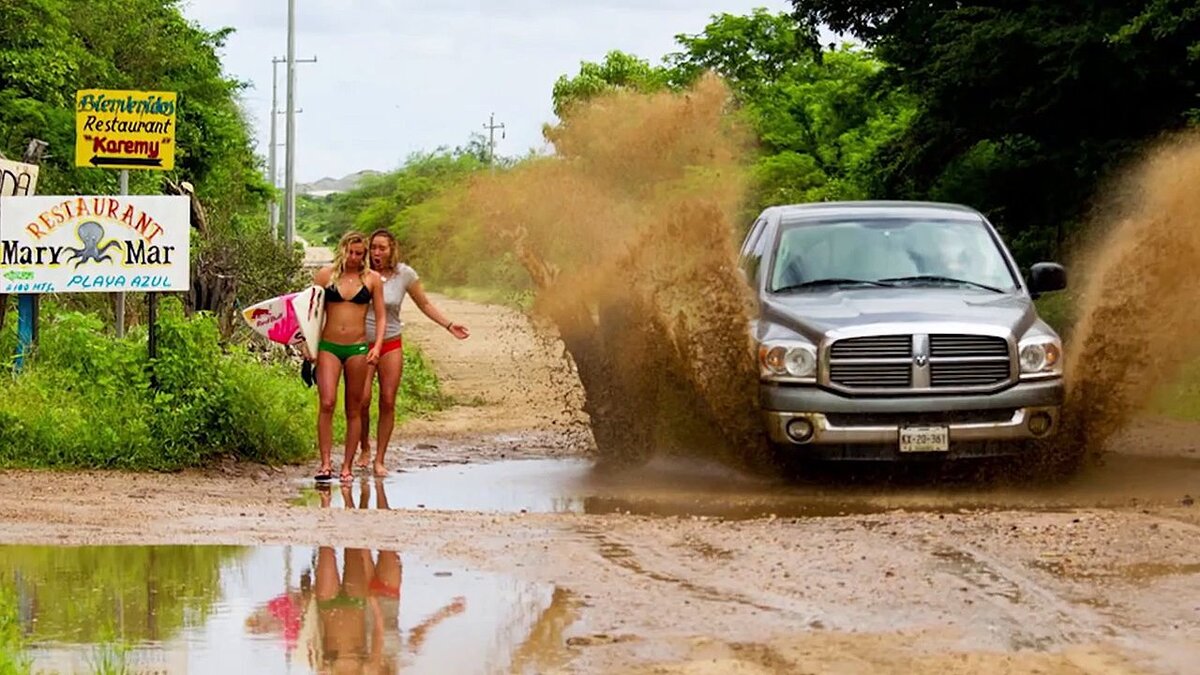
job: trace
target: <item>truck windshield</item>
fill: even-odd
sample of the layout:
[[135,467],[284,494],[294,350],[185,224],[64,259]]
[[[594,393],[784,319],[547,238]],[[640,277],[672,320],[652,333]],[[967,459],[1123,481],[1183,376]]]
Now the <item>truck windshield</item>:
[[882,285],[955,285],[1008,292],[1017,289],[1017,283],[998,246],[982,223],[973,221],[901,218],[799,222],[785,227],[773,257],[771,291],[829,287],[825,280],[856,280],[856,287],[865,288]]

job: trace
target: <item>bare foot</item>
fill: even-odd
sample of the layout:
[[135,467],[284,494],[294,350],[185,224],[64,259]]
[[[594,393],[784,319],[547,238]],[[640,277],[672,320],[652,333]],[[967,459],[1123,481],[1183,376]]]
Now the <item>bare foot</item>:
[[371,466],[369,458],[371,456],[369,447],[363,447],[360,451],[360,459],[355,466],[359,469],[367,469]]
[[389,475],[389,471],[385,467],[383,463],[379,462],[374,462],[374,475],[377,477],[385,477]]

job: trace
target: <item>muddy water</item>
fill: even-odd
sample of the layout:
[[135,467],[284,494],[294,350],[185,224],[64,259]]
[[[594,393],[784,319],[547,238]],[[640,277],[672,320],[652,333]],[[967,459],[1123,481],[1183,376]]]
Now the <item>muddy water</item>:
[[624,514],[735,519],[774,517],[819,517],[905,511],[941,513],[982,510],[1052,510],[1184,505],[1200,495],[1200,458],[1112,456],[1104,465],[1090,467],[1066,484],[1040,488],[1011,484],[1002,478],[968,472],[952,475],[924,470],[900,473],[891,468],[864,474],[860,470],[832,468],[803,482],[746,475],[712,462],[659,458],[635,470],[597,470],[587,459],[517,460],[410,470],[381,479],[366,479],[319,489],[304,486],[295,504],[338,508],[550,513]]
[[1138,413],[1150,403],[1158,386],[1175,381],[1183,367],[1200,357],[1200,283],[1195,279],[1200,262],[1200,157],[1200,132],[1194,131],[1169,140],[1148,150],[1144,158],[1116,180],[1098,210],[1102,215],[1094,227],[1107,230],[1107,236],[1097,242],[1080,267],[1085,270],[1080,318],[1067,349],[1069,390],[1066,425],[1068,437],[1081,439],[1081,448],[1094,455]]
[[575,618],[574,600],[562,590],[412,557],[400,551],[295,547],[42,547],[0,546],[0,588],[11,601],[0,605],[25,635],[24,654],[32,659],[33,672],[172,672],[291,673],[372,670],[436,673],[541,672],[562,663],[563,631]]
[[749,298],[737,272],[735,250],[745,183],[743,158],[748,137],[728,115],[729,92],[719,81],[707,77],[687,92],[640,95],[625,91],[602,96],[572,109],[547,135],[555,148],[555,156],[527,162],[511,171],[479,178],[448,214],[447,232],[457,231],[463,221],[479,222],[491,235],[488,243],[503,242],[537,287],[536,313],[553,323],[585,393],[584,407],[598,451],[608,460],[640,459],[647,447],[754,463],[765,460],[757,416],[757,370],[747,329]]

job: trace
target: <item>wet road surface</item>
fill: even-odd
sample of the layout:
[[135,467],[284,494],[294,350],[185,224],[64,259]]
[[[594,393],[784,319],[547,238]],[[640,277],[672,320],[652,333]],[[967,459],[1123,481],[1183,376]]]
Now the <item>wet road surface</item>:
[[[321,560],[331,558],[344,596],[325,606],[327,620],[300,620],[322,639],[361,635],[338,622],[357,617],[361,583],[347,585],[347,557],[383,569],[394,552],[404,571],[396,620],[379,643],[410,670],[454,671],[467,653],[478,672],[723,673],[1191,673],[1200,659],[1200,468],[1197,425],[1151,426],[1101,467],[1058,489],[952,476],[813,475],[793,484],[743,476],[723,468],[665,460],[623,473],[594,472],[575,444],[574,420],[554,417],[563,400],[554,389],[555,357],[536,350],[512,313],[438,298],[439,306],[491,340],[448,341],[438,327],[415,317],[410,332],[437,364],[447,391],[467,404],[403,427],[390,458],[394,476],[313,490],[310,465],[285,469],[231,465],[212,471],[165,474],[3,472],[10,490],[0,491],[4,572],[0,586],[12,591],[10,607],[46,659],[93,659],[109,638],[75,621],[58,621],[56,612],[119,619],[138,654],[178,643],[223,665],[228,651],[269,672],[292,664],[291,672],[310,672],[297,615],[308,569],[314,594]],[[440,615],[434,624],[412,650],[417,626]],[[338,653],[362,659],[359,637]],[[466,646],[445,646],[451,628]]]

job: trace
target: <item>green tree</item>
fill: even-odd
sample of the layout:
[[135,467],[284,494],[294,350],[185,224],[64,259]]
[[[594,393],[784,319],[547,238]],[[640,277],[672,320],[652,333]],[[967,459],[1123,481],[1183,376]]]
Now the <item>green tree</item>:
[[648,61],[618,50],[607,52],[602,62],[582,62],[578,73],[573,76],[561,75],[554,84],[552,92],[553,111],[560,119],[569,113],[570,106],[578,102],[585,101],[601,93],[622,89],[645,93],[660,90],[667,87],[671,80],[671,73],[664,67],[651,65]]
[[814,59],[803,39],[799,24],[789,15],[758,8],[749,15],[720,14],[714,16],[702,32],[694,35],[680,34],[674,38],[683,50],[668,54],[664,59],[670,70],[669,79],[677,85],[689,84],[706,71],[718,72],[742,98],[751,98],[763,88],[780,81],[799,63],[809,63]]
[[746,16],[723,14],[715,16],[700,34],[675,37],[683,49],[667,56],[673,82],[682,87],[710,69],[728,82],[759,139],[762,151],[754,166],[757,189],[752,208],[781,203],[860,198],[866,196],[869,177],[864,167],[878,148],[898,135],[908,124],[915,106],[905,90],[879,86],[883,64],[869,52],[849,45],[816,52],[809,48],[807,27],[789,15],[759,9]]
[[[887,65],[885,78],[912,93],[919,108],[905,132],[882,148],[873,162],[872,194],[883,196],[933,198],[967,202],[986,211],[1018,246],[1017,255],[1025,261],[1060,252],[1071,227],[1081,221],[1100,178],[1130,158],[1149,138],[1196,121],[1200,80],[1200,5],[1187,0],[1073,0],[1065,2],[910,2],[903,0],[794,0],[796,14],[804,25],[826,24],[835,31],[850,32],[871,46]],[[808,32],[809,43],[816,49],[815,31]]]

